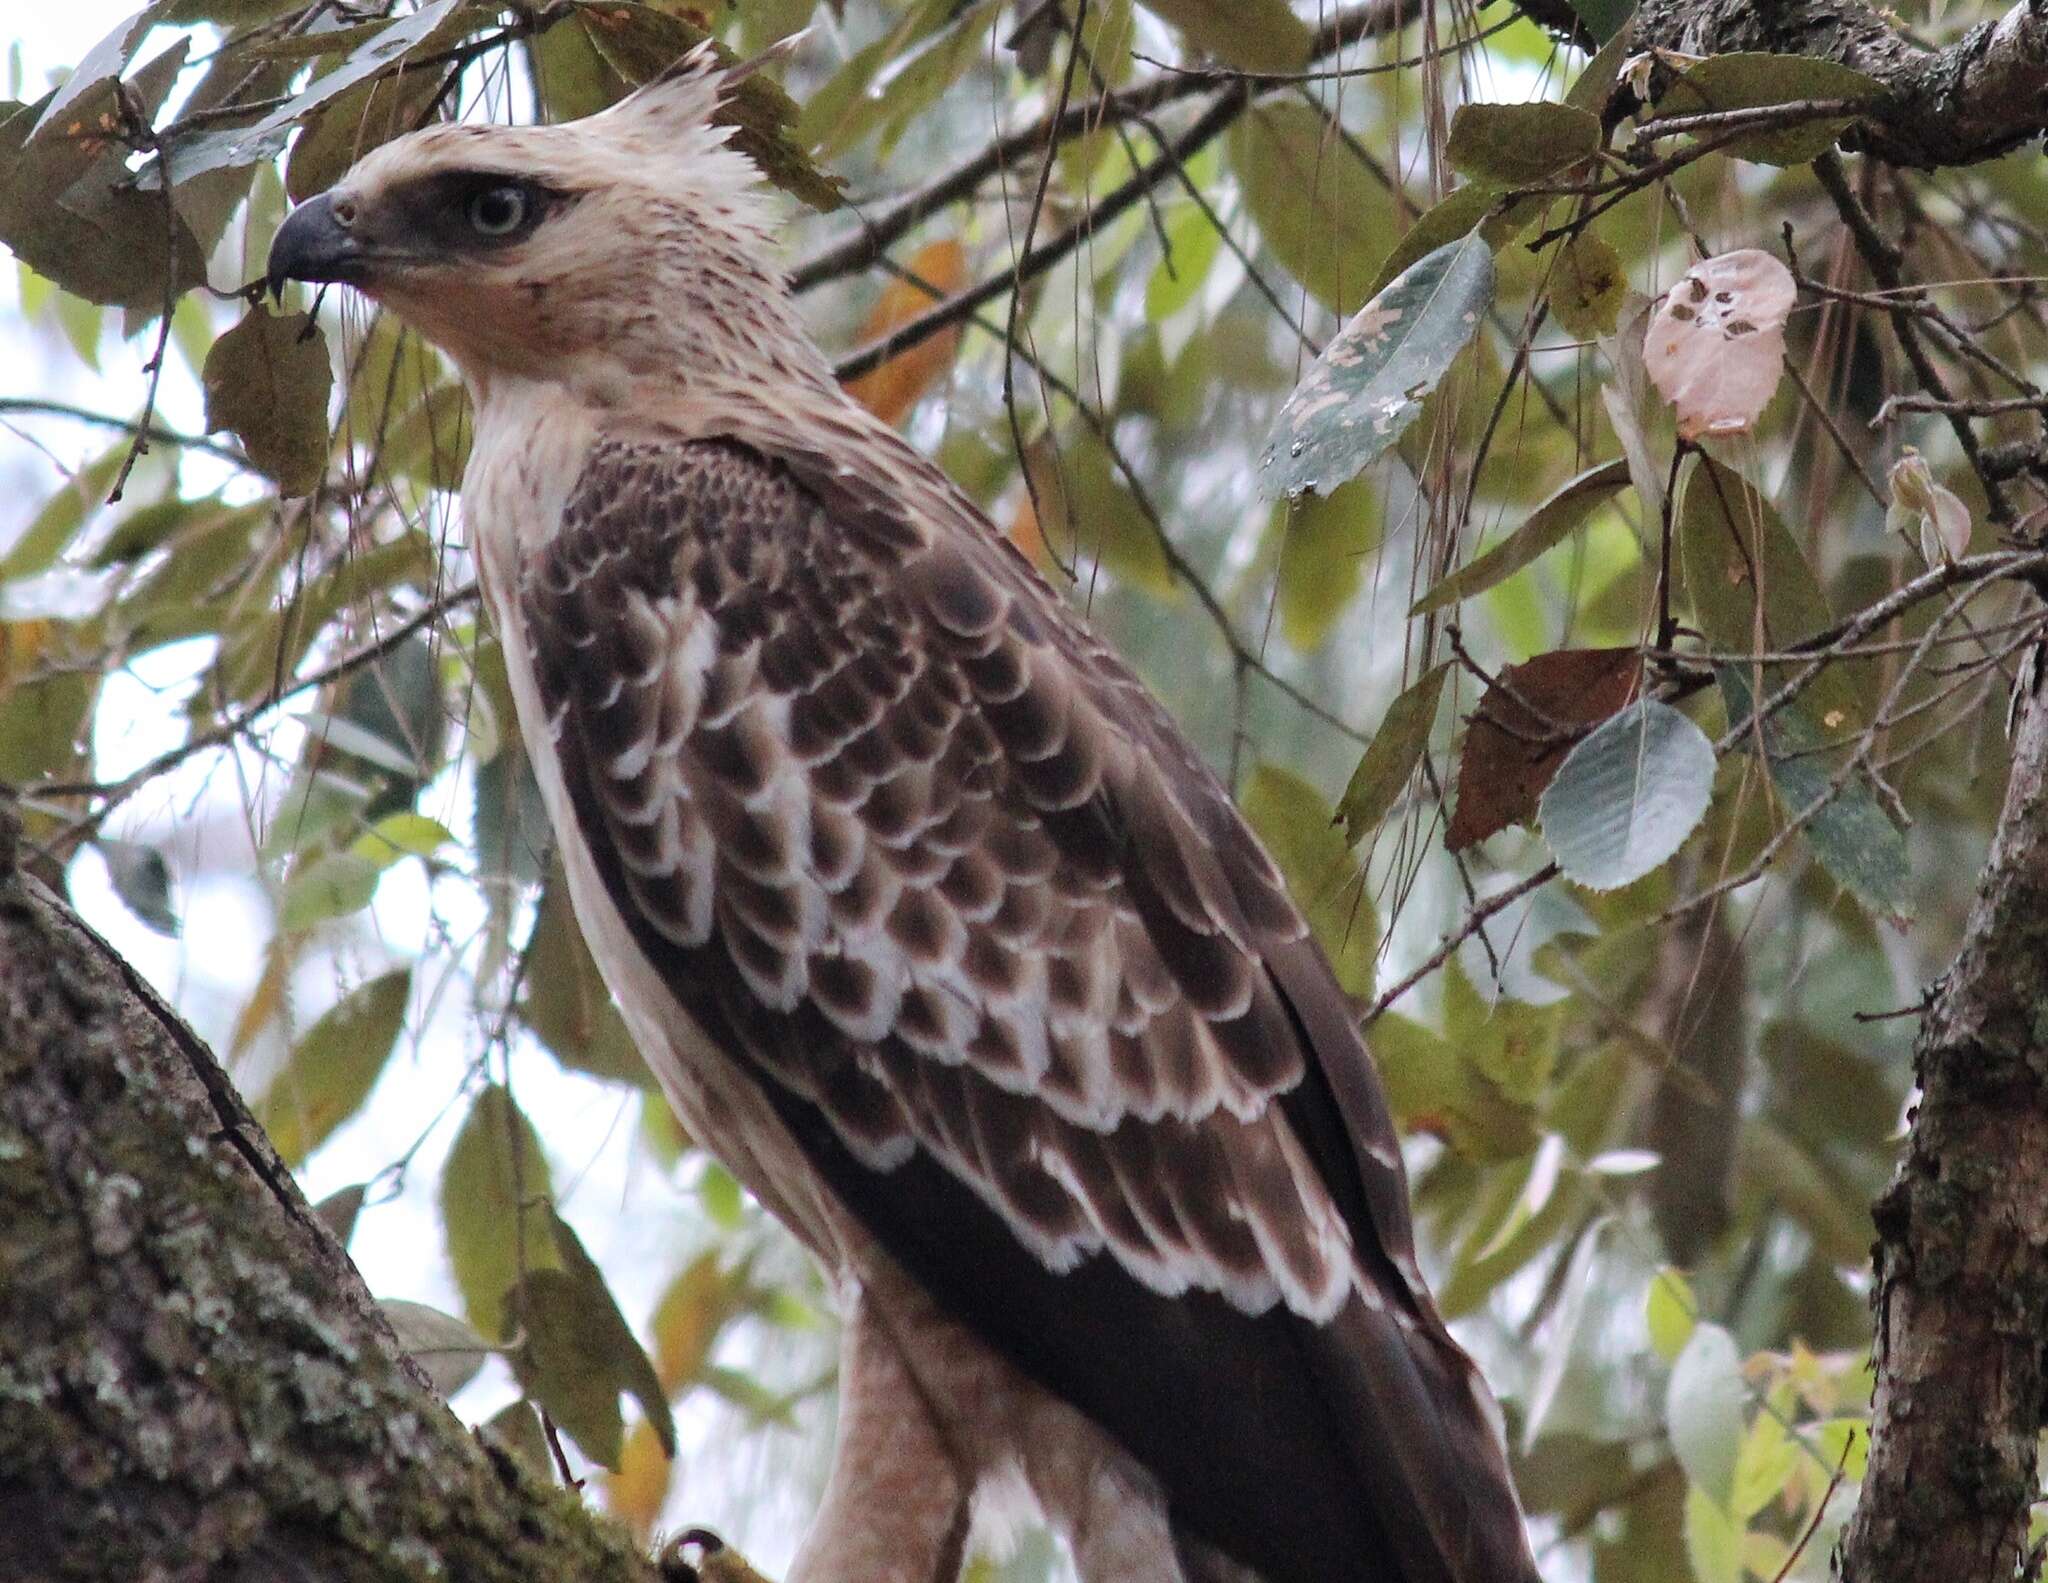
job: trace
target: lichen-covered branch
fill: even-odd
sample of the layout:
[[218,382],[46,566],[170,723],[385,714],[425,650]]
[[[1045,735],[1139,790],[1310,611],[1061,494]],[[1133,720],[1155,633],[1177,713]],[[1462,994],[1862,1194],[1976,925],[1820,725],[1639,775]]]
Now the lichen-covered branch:
[[407,1367],[353,1266],[313,1215],[206,1049],[62,903],[16,868],[14,819],[0,803],[0,1577],[166,1583],[444,1579],[652,1583],[656,1569],[626,1538],[512,1457],[478,1443]]
[[1911,1579],[1991,1579],[2015,1577],[2037,1484],[2037,1444],[2043,1423],[2044,1337],[2048,1337],[2048,919],[2048,708],[2037,702],[2022,715],[2005,805],[1960,953],[1926,1010],[1915,1053],[1921,1093],[1906,1159],[1877,1207],[1877,1389],[1869,1470],[1841,1558],[1844,1583],[1895,1583]]
[[2017,0],[1999,21],[1984,23],[1947,48],[1930,51],[1904,36],[1888,13],[1861,0],[1646,0],[1635,17],[1635,44],[1698,56],[1751,51],[1831,59],[1873,77],[1890,91],[1886,101],[1862,119],[1849,144],[1895,163],[1927,169],[1966,164],[1995,156],[2041,134],[2048,117],[2048,13],[2029,0]]

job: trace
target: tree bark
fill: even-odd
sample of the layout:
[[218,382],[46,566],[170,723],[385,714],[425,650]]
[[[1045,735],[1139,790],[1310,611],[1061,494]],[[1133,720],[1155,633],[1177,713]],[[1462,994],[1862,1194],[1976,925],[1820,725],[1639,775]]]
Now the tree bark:
[[2017,0],[1997,23],[1984,22],[1948,48],[1929,50],[1909,40],[1888,10],[1854,0],[1644,0],[1633,21],[1635,46],[1698,56],[1752,51],[1838,61],[1873,78],[1885,93],[1844,140],[1844,146],[1903,165],[1928,169],[1967,164],[1997,156],[2041,135],[2048,111],[2048,14],[2029,0]]
[[474,1439],[408,1365],[350,1261],[309,1208],[208,1051],[115,954],[15,862],[16,824],[0,803],[0,1578],[166,1583],[441,1579],[652,1583],[657,1571],[626,1537],[509,1454]]
[[1915,1051],[1921,1093],[1906,1159],[1877,1207],[1877,1383],[1868,1471],[1841,1557],[1845,1583],[1970,1583],[2015,1577],[2037,1488],[2037,1438],[2043,1426],[2044,1347],[2048,1347],[2048,704],[2036,699],[2020,721],[2006,802],[1959,956],[1928,1005]]

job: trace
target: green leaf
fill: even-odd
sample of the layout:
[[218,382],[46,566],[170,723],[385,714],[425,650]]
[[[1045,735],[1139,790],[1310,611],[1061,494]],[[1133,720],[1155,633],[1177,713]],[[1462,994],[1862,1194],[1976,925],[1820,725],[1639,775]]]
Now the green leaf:
[[80,60],[64,83],[51,95],[28,135],[34,138],[68,112],[88,90],[121,75],[145,35],[168,8],[170,0],[159,0],[126,18],[96,44]]
[[1619,37],[1628,21],[1637,9],[1636,0],[1570,0],[1571,9],[1579,18],[1603,49]]
[[1854,1485],[1861,1482],[1867,1468],[1870,1444],[1870,1427],[1867,1419],[1860,1417],[1839,1417],[1826,1420],[1813,1427],[1821,1456],[1831,1471],[1840,1467],[1845,1482]]
[[672,1460],[676,1451],[674,1427],[666,1393],[657,1371],[621,1313],[596,1263],[590,1258],[573,1228],[557,1214],[551,1216],[551,1231],[565,1271],[584,1287],[593,1322],[586,1339],[613,1361],[621,1389],[637,1399],[645,1416],[654,1426],[665,1456]]
[[[128,148],[114,135],[120,127],[110,78],[85,90],[41,137],[29,137],[50,98],[37,105],[0,104],[0,242],[40,275],[90,303],[128,308],[153,318],[167,300],[205,280],[205,259],[187,224],[174,213],[167,218],[163,194],[140,190],[128,165]],[[163,103],[183,66],[190,40],[182,40],[129,75],[121,91],[149,118]]]
[[[829,212],[842,205],[841,179],[816,165],[791,133],[798,120],[798,107],[768,72],[753,71],[735,84],[714,113],[714,121],[735,128],[731,145],[750,157],[768,180],[818,211]],[[595,49],[629,88],[654,80],[711,35],[678,14],[633,0],[603,0],[579,5],[577,18]],[[719,60],[728,66],[737,60],[722,44],[713,43]],[[981,30],[965,25],[959,31],[973,44]],[[934,88],[934,96],[954,79],[950,76]],[[985,6],[991,20],[994,7]]]
[[439,821],[412,811],[401,811],[380,818],[352,844],[352,851],[385,868],[409,856],[428,857],[443,847],[455,844],[454,835]]
[[180,932],[180,921],[173,905],[170,871],[161,850],[153,846],[102,837],[97,843],[116,893],[141,922],[157,932],[175,938]]
[[523,1462],[531,1473],[551,1483],[557,1471],[538,1410],[529,1399],[523,1397],[497,1412],[477,1430],[481,1438]]
[[1347,841],[1333,825],[1328,808],[1315,788],[1285,770],[1263,764],[1256,766],[1239,801],[1245,817],[1264,842],[1329,959],[1341,986],[1354,997],[1372,995],[1379,938],[1375,910]]
[[1259,461],[1261,491],[1271,497],[1308,491],[1326,493],[1357,475],[1386,452],[1422,411],[1423,402],[1479,328],[1493,295],[1495,273],[1491,249],[1474,235],[1427,254],[1368,304],[1327,348],[1285,404]]
[[401,1029],[411,986],[411,969],[402,967],[362,984],[326,1012],[296,1045],[254,1111],[285,1164],[296,1169],[331,1132],[360,1108],[388,1061]]
[[[1865,781],[1853,777],[1807,821],[1802,834],[1828,873],[1874,915],[1904,925],[1915,913],[1910,887],[1911,867],[1906,841]],[[1788,816],[1800,817],[1831,793],[1839,752],[1827,748],[1840,734],[1818,728],[1813,720],[1810,690],[1763,721],[1760,730],[1773,785]],[[1729,718],[1743,727],[1737,737],[1737,749],[1754,750],[1759,735],[1747,668],[1725,665],[1716,669]]]
[[486,1337],[510,1334],[505,1321],[505,1296],[521,1278],[523,1253],[525,1277],[560,1266],[551,1232],[549,1168],[536,1134],[506,1090],[494,1083],[480,1092],[451,1149],[441,1181],[440,1204],[450,1263],[468,1318]]
[[1277,597],[1282,631],[1290,645],[1303,652],[1315,651],[1364,582],[1370,556],[1380,542],[1380,511],[1376,493],[1367,480],[1354,480],[1328,496],[1300,495],[1274,504],[1272,529],[1280,538]]
[[1238,120],[1227,141],[1230,161],[1243,186],[1246,205],[1267,244],[1282,264],[1315,298],[1338,313],[1350,314],[1370,294],[1365,290],[1395,222],[1395,207],[1384,180],[1320,112],[1296,101],[1257,105]]
[[1346,843],[1354,845],[1379,826],[1398,800],[1426,749],[1451,664],[1443,661],[1424,673],[1392,702],[1349,780],[1338,806]]
[[1590,514],[1629,484],[1627,463],[1616,459],[1590,468],[1564,483],[1523,521],[1507,538],[1441,580],[1412,605],[1409,615],[1417,616],[1455,604],[1501,583],[1568,538]]
[[1582,341],[1614,334],[1628,290],[1627,275],[1619,254],[1613,246],[1592,232],[1581,232],[1560,248],[1550,277],[1549,298],[1552,314],[1562,329]]
[[1742,1434],[1745,1394],[1737,1347],[1731,1334],[1719,1325],[1704,1322],[1697,1324],[1674,1365],[1666,1391],[1665,1418],[1673,1449],[1690,1482],[1725,1512],[1729,1507]]
[[1786,1431],[1782,1408],[1773,1411],[1768,1406],[1754,1414],[1743,1437],[1736,1462],[1731,1501],[1731,1516],[1744,1523],[1782,1493],[1801,1456],[1801,1448]]
[[[355,83],[305,115],[286,166],[285,193],[299,203],[329,188],[364,154],[414,129],[445,87],[439,72],[415,70]],[[270,159],[281,145],[287,129],[279,126],[261,138],[241,138],[236,150]]]
[[1690,1338],[1697,1321],[1698,1304],[1691,1287],[1682,1272],[1665,1265],[1652,1276],[1646,1297],[1645,1316],[1653,1348],[1666,1362],[1675,1362]]
[[415,51],[451,42],[458,33],[493,14],[495,7],[479,6],[475,0],[429,0],[416,11],[400,16],[357,45],[344,61],[312,81],[304,90],[248,128],[241,141],[263,158],[279,146],[276,137],[347,90],[388,69]]
[[[1813,56],[1739,52],[1711,57],[1690,68],[1667,89],[1657,103],[1659,117],[1756,108],[1818,100],[1877,101],[1886,91],[1878,81],[1838,62]],[[1855,118],[1846,116],[1753,134],[1728,145],[1727,151],[1741,158],[1784,167],[1807,164],[1827,151]]]
[[0,583],[32,576],[49,569],[104,504],[113,479],[125,459],[130,442],[124,437],[64,481],[0,558]]
[[385,864],[351,850],[321,854],[309,862],[302,859],[285,885],[278,907],[278,929],[288,932],[303,931],[325,921],[354,914],[369,906]]
[[1495,250],[1517,237],[1541,207],[1541,200],[1532,198],[1511,200],[1493,185],[1467,182],[1426,211],[1398,239],[1379,264],[1366,296],[1376,297],[1409,267],[1434,250],[1475,233]]
[[1386,1088],[1389,1104],[1405,1130],[1430,1132],[1447,1140],[1460,1155],[1476,1161],[1501,1161],[1526,1155],[1538,1142],[1531,1109],[1512,1100],[1464,1052],[1420,1024],[1392,1013],[1372,1023],[1369,1043]]
[[207,430],[233,429],[253,464],[289,495],[306,495],[321,482],[329,450],[327,407],[333,381],[325,337],[309,314],[275,315],[256,305],[216,342],[203,367]]
[[1684,1521],[1685,1548],[1696,1583],[1741,1583],[1743,1576],[1742,1553],[1743,1529],[1720,1504],[1696,1486],[1687,1491]]
[[1092,433],[1082,432],[1056,445],[1048,434],[1026,448],[1025,465],[1036,488],[1040,530],[1046,543],[1064,559],[1092,560],[1124,582],[1161,599],[1176,596],[1177,585],[1157,532],[1115,465],[1105,445]]
[[368,1191],[367,1184],[357,1183],[340,1189],[312,1206],[314,1214],[344,1250],[348,1245]]
[[1307,65],[1312,45],[1309,27],[1281,0],[1145,0],[1146,8],[1180,29],[1191,47],[1225,64],[1249,72],[1294,72]]
[[519,1011],[521,1019],[566,1067],[643,1088],[651,1087],[654,1079],[611,999],[573,915],[565,876],[558,863],[551,867],[526,952]]
[[404,1353],[425,1373],[434,1389],[444,1400],[453,1396],[477,1374],[495,1349],[462,1320],[420,1302],[389,1298],[378,1302]]
[[591,1334],[602,1327],[604,1308],[584,1283],[556,1268],[530,1272],[519,1288],[507,1294],[506,1315],[525,1343],[512,1356],[515,1374],[529,1395],[592,1460],[616,1472],[620,1462],[623,1434],[617,1361],[597,1351]]
[[1716,763],[1711,742],[1688,717],[1654,699],[1642,698],[1602,723],[1572,749],[1541,796],[1538,809],[1544,837],[1568,879],[1596,890],[1612,890],[1634,882],[1673,856],[1705,814],[1711,798]]
[[[1720,659],[1789,649],[1831,625],[1833,613],[1805,553],[1768,500],[1737,473],[1703,454],[1682,485],[1675,528],[1686,593],[1697,623]],[[1833,739],[1852,735],[1869,721],[1868,703],[1841,667],[1828,667],[1815,676],[1802,695],[1816,720]],[[1774,687],[1805,667],[1802,663],[1742,667],[1747,673],[1760,668],[1765,687]]]
[[1595,115],[1558,102],[1539,101],[1523,103],[1468,103],[1456,110],[1446,150],[1451,166],[1473,180],[1504,188],[1534,185],[1591,157],[1601,145],[1600,123]]

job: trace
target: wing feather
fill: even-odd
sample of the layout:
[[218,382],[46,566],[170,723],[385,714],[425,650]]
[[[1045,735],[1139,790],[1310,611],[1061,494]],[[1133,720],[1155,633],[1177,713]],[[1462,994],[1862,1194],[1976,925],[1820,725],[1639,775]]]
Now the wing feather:
[[[1320,1377],[1360,1411],[1348,1448],[1368,1485],[1425,1483],[1453,1466],[1426,1441],[1389,1462],[1374,1444],[1422,1401],[1459,1422],[1435,1435],[1471,1453],[1470,1412],[1443,1400],[1444,1381],[1471,1382],[1416,1273],[1395,1134],[1344,1000],[1268,857],[1157,704],[998,539],[906,525],[868,485],[724,441],[600,440],[552,541],[524,567],[518,593],[550,726],[578,817],[623,914],[681,1005],[790,1105],[802,1134],[845,1150],[843,1181],[911,1180],[929,1160],[972,1195],[1045,1272],[1078,1272],[1108,1260],[1154,1302],[1211,1294],[1246,1323],[1303,1327],[1292,1346],[1336,1348]],[[1350,1518],[1399,1552],[1405,1578],[1482,1577],[1439,1556],[1472,1523],[1453,1495],[1430,1495],[1415,1514]],[[881,1242],[917,1266],[933,1228],[873,1226]],[[1184,1339],[1203,1307],[1156,1316]],[[1039,1344],[1017,1340],[1021,1360],[1058,1374]],[[1211,1335],[1219,1359],[1254,1341]],[[1186,1454],[1162,1441],[1161,1467]]]

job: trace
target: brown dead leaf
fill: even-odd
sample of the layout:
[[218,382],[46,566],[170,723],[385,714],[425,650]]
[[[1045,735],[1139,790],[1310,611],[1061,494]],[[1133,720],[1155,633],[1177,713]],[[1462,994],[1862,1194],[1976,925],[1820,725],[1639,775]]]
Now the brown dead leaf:
[[[857,340],[865,345],[911,322],[930,310],[940,298],[958,291],[966,280],[966,256],[960,242],[948,239],[926,244],[911,257],[906,272],[914,279],[893,279],[887,284],[859,328]],[[846,384],[847,392],[885,422],[898,423],[952,364],[959,343],[960,331],[957,326],[930,336]]]
[[1502,671],[1484,694],[1469,723],[1457,776],[1457,800],[1446,837],[1447,848],[1455,853],[1507,827],[1533,821],[1540,797],[1570,749],[1589,729],[1617,712],[1633,699],[1641,680],[1641,654],[1635,647],[1552,651]]

